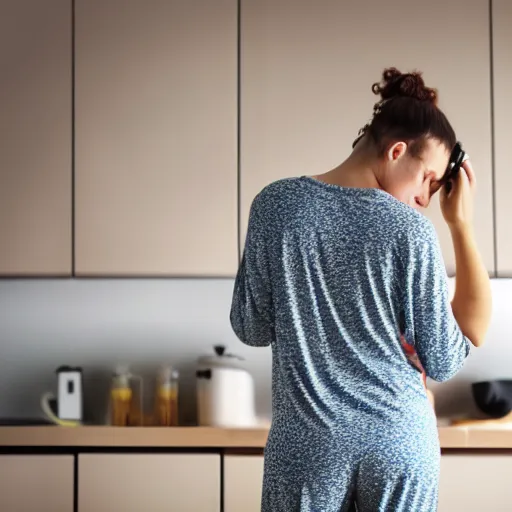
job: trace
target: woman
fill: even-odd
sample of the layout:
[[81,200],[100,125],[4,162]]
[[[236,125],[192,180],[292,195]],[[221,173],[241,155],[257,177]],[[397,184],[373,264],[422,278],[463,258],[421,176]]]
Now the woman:
[[[381,96],[370,123],[362,129],[349,157],[336,168],[322,175],[281,180],[266,187],[253,201],[243,259],[236,280],[231,315],[233,330],[247,345],[273,347],[272,424],[266,448],[262,510],[276,512],[308,511],[337,512],[346,510],[407,512],[436,511],[440,455],[435,414],[428,400],[420,372],[409,361],[401,339],[412,345],[427,376],[440,382],[453,377],[462,366],[472,345],[482,344],[490,319],[491,298],[489,279],[476,248],[472,227],[472,199],[476,180],[470,163],[466,161],[448,193],[443,180],[456,139],[454,131],[437,104],[437,91],[426,87],[420,73],[402,74],[393,68],[384,71],[382,83],[373,85],[373,92]],[[433,194],[440,190],[443,216],[451,231],[457,265],[456,290],[451,305],[449,301],[445,269],[434,227],[417,209],[427,207]]]

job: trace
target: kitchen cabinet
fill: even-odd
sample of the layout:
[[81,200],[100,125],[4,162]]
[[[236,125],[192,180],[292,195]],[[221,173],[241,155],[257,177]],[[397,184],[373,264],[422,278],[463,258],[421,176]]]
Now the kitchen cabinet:
[[[509,511],[512,500],[512,490],[507,482],[512,470],[512,457],[505,455],[449,454],[441,456],[441,473],[439,495],[439,512],[452,512],[458,510],[469,512],[479,512],[486,510],[501,512]],[[261,494],[263,475],[263,456],[226,456],[224,464],[224,496],[226,512],[259,512],[261,505]]]
[[[291,176],[314,175],[330,170],[348,156],[359,129],[368,121],[377,98],[371,91],[372,84],[379,81],[384,68],[394,66],[403,71],[418,69],[424,72],[425,84],[439,88],[440,104],[471,157],[478,179],[475,213],[475,227],[478,244],[489,272],[494,272],[491,146],[489,6],[487,0],[473,0],[464,4],[464,23],[453,23],[460,15],[460,0],[433,0],[423,9],[412,9],[409,0],[390,0],[384,9],[375,9],[375,1],[365,0],[350,4],[333,0],[243,0],[241,14],[241,238],[244,242],[250,204],[256,194],[266,185],[274,180]],[[449,232],[442,218],[436,196],[426,213],[433,221],[438,231],[448,272],[454,273],[454,257]]]
[[76,0],[76,111],[76,274],[82,276],[234,276],[237,265],[237,0],[142,1],[138,0]]
[[3,0],[0,21],[0,62],[2,66],[2,78],[0,87],[0,276],[63,276],[71,274],[72,258],[72,222],[71,121],[71,2],[67,0]]
[[261,508],[261,498],[263,477],[264,461],[263,456],[251,456],[233,455],[224,457],[224,500],[225,512],[260,512]]
[[74,474],[73,456],[62,455],[0,455],[0,511],[5,512],[73,512]]
[[510,200],[510,192],[512,188],[512,181],[510,147],[512,132],[510,121],[512,117],[512,106],[510,100],[510,92],[512,88],[512,69],[510,55],[512,51],[512,33],[510,29],[512,22],[512,3],[508,0],[494,0],[492,4],[493,8],[493,29],[494,109],[495,170],[496,188],[495,206],[496,210],[497,271],[499,277],[512,277],[512,232],[510,227],[512,214],[512,204]]
[[441,459],[441,473],[439,495],[439,512],[463,511],[468,512],[480,512],[484,510],[491,510],[495,512],[503,512],[510,511],[512,500],[512,489],[509,482],[512,471],[512,458],[508,455],[491,455],[461,454],[459,455],[443,455]]
[[114,511],[133,512],[166,512],[170,511],[189,512],[220,512],[220,491],[221,487],[220,468],[220,455],[212,454],[81,454],[79,458],[78,475],[78,508],[80,512],[110,512]]

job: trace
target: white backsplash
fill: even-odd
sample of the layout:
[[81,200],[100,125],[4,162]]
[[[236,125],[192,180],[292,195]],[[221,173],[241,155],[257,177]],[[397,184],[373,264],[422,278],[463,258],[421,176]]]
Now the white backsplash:
[[[54,280],[0,280],[0,417],[39,417],[39,396],[43,391],[54,390],[56,379],[54,371],[61,364],[79,365],[84,368],[86,403],[96,421],[103,417],[110,374],[116,363],[132,362],[133,369],[146,375],[146,389],[151,390],[153,371],[160,363],[169,362],[176,364],[181,372],[183,421],[193,421],[195,414],[194,378],[196,357],[209,351],[214,344],[223,343],[232,351],[245,357],[256,382],[258,415],[270,416],[271,376],[271,349],[249,348],[237,341],[230,328],[229,313],[233,280],[147,280],[143,279],[123,280]],[[440,414],[471,410],[470,381],[491,378],[512,378],[512,310],[512,280],[492,280],[494,299],[494,315],[487,343],[484,347],[474,350],[462,372],[449,383],[432,385]]]

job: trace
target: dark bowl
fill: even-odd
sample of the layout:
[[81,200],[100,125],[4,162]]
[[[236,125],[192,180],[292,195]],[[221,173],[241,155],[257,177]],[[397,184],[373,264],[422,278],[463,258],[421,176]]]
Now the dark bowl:
[[512,380],[495,380],[478,382],[472,384],[472,393],[477,406],[483,413],[492,418],[497,419],[502,418],[512,411]]

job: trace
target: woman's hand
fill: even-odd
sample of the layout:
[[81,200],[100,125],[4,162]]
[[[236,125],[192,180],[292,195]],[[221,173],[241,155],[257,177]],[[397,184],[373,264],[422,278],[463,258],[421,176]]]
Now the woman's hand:
[[472,227],[473,217],[473,205],[476,182],[475,173],[469,160],[465,160],[462,165],[457,177],[453,180],[450,192],[449,193],[444,185],[441,191],[440,203],[443,216],[450,229],[454,229]]
[[474,172],[470,163],[467,159],[462,165],[449,194],[444,186],[441,192],[441,208],[445,219],[450,229],[454,248],[456,268],[455,291],[452,303],[452,309],[456,320],[461,330],[474,346],[481,346],[485,339],[491,318],[492,306],[492,296],[488,272],[479,253],[473,231],[473,203],[476,180]]

